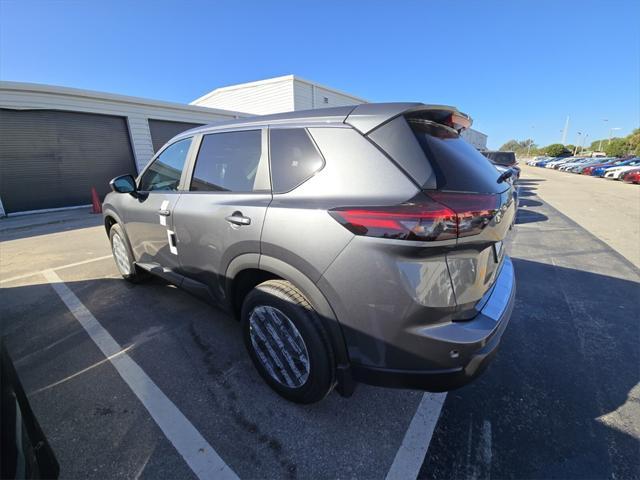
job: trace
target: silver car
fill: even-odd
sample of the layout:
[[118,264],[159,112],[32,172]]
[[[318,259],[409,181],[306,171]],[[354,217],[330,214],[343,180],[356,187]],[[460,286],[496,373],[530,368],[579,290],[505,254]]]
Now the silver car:
[[295,402],[310,403],[323,398],[335,387],[341,395],[349,396],[358,382],[401,388],[442,391],[462,386],[480,374],[496,350],[513,309],[515,291],[514,270],[502,244],[516,215],[512,184],[483,156],[458,135],[472,120],[452,107],[407,103],[388,103],[322,109],[240,119],[181,132],[164,146],[135,180],[130,174],[113,179],[103,206],[105,226],[118,268],[125,279],[138,283],[152,273],[224,307],[240,320],[247,350],[261,376],[280,395]]

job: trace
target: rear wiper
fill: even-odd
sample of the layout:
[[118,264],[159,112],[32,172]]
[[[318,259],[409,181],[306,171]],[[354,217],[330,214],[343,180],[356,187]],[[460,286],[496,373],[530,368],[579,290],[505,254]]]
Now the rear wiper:
[[510,169],[509,169],[505,171],[498,177],[497,182],[497,183],[501,183],[503,182],[512,176],[514,172]]

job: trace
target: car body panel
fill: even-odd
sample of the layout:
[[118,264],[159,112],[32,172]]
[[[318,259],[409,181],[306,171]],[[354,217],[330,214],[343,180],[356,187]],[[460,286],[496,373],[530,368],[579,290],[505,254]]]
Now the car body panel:
[[[181,284],[193,290],[206,289],[216,301],[233,306],[237,280],[248,272],[262,271],[290,281],[302,291],[325,324],[340,365],[397,370],[452,372],[457,387],[461,371],[465,382],[473,378],[493,352],[510,314],[515,290],[513,268],[501,245],[515,219],[514,185],[509,181],[495,185],[489,172],[490,189],[475,193],[500,200],[491,217],[475,235],[436,241],[401,240],[356,234],[329,214],[335,208],[397,207],[438,193],[423,183],[423,172],[428,186],[428,170],[418,163],[430,161],[416,149],[418,134],[404,132],[405,145],[387,150],[376,143],[390,145],[375,133],[382,124],[399,129],[408,122],[393,120],[401,115],[437,109],[437,115],[462,114],[452,107],[431,106],[413,103],[394,103],[297,112],[230,121],[196,128],[178,135],[167,144],[189,137],[194,138],[177,191],[158,194],[109,194],[105,201],[106,212],[114,212],[133,241],[136,262],[154,261],[182,277]],[[251,192],[189,191],[197,150],[205,134],[262,128],[262,151],[256,176],[266,188]],[[305,128],[324,160],[324,165],[290,192],[271,193],[269,148],[271,132],[281,128]],[[175,250],[167,258],[159,237],[161,231],[166,236],[169,229],[175,236]],[[250,219],[250,224],[231,224],[228,216],[237,212]],[[156,210],[168,208],[171,214],[161,221]],[[485,157],[481,157],[496,176],[500,175]],[[427,381],[416,388],[438,388]],[[408,164],[405,155],[414,155]]]

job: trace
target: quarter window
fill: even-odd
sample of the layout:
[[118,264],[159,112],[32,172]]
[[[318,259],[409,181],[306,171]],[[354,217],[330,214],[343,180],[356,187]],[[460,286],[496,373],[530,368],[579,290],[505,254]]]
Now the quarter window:
[[324,166],[324,160],[306,130],[301,128],[293,129],[270,129],[270,155],[273,193],[280,193],[288,192],[301,184],[312,176]]
[[248,131],[230,132],[204,135],[197,158],[191,185],[191,191],[220,191],[249,192],[253,191],[258,167],[261,155],[261,130]]
[[177,190],[184,165],[191,142],[192,138],[188,138],[179,141],[166,148],[154,161],[141,177],[139,188],[142,191],[153,191],[157,190],[168,191],[173,191]]

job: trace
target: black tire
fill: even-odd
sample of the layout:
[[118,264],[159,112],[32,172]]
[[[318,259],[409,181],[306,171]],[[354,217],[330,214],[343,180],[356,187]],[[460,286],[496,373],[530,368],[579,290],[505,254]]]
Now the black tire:
[[[241,316],[244,341],[249,354],[256,368],[267,384],[285,399],[298,403],[309,404],[323,399],[330,393],[335,384],[335,359],[328,336],[322,324],[319,316],[300,291],[290,282],[282,280],[269,280],[255,287],[246,297],[243,303]],[[274,378],[261,360],[252,340],[251,316],[257,307],[271,307],[284,314],[293,325],[304,343],[308,360],[308,375],[303,383],[293,387],[286,385]],[[283,360],[282,350],[278,350],[279,358]],[[254,322],[260,322],[259,316],[255,315]],[[278,369],[280,375],[287,368]],[[301,378],[294,378],[296,382]],[[254,340],[257,338],[254,331]]]
[[[140,268],[135,265],[134,258],[130,247],[128,239],[122,228],[119,224],[114,224],[109,231],[109,236],[112,252],[116,266],[124,279],[133,283],[139,283],[149,278],[149,273]],[[122,246],[126,255],[126,263],[128,267],[128,271],[124,266],[120,265],[116,256],[114,241],[114,237],[119,237],[115,241],[116,246],[120,240],[122,242]]]

